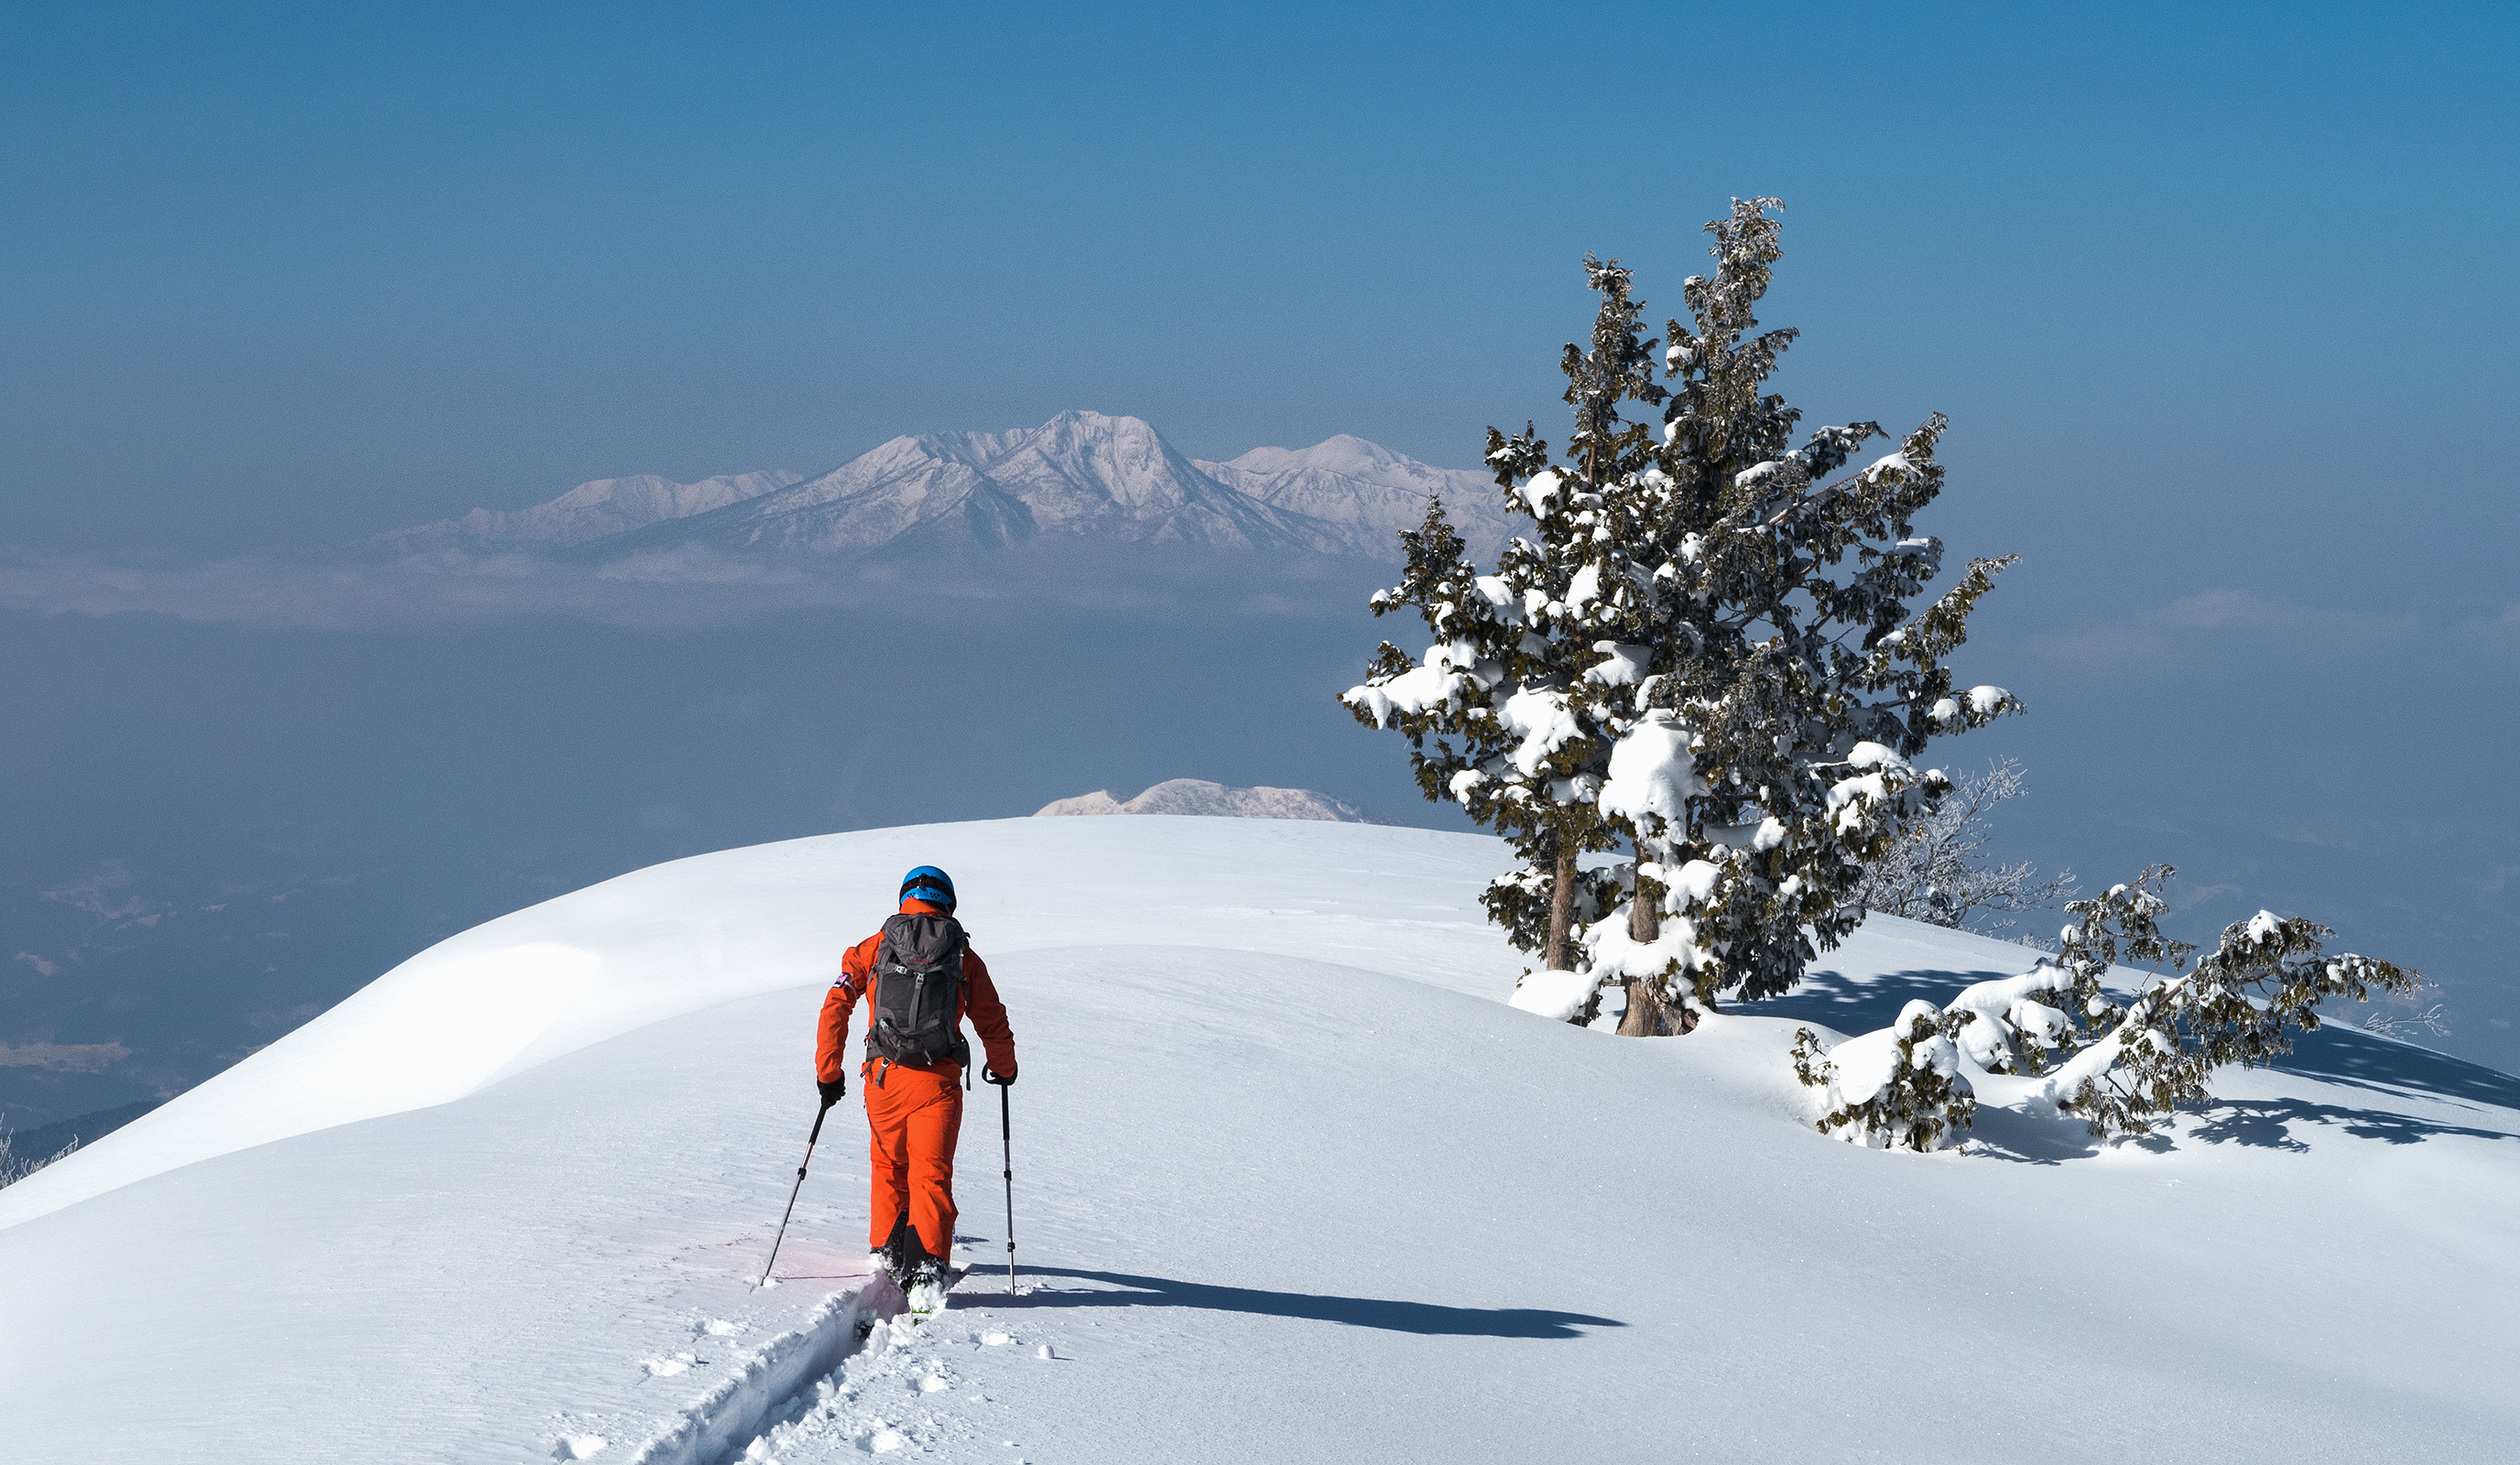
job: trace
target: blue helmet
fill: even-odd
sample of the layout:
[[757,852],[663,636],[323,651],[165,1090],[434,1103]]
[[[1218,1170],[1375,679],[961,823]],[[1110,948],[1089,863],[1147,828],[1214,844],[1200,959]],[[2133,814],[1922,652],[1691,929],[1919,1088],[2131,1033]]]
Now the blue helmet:
[[900,895],[903,900],[917,899],[939,907],[949,913],[956,908],[957,900],[952,880],[942,869],[931,866],[921,866],[910,870],[903,879]]

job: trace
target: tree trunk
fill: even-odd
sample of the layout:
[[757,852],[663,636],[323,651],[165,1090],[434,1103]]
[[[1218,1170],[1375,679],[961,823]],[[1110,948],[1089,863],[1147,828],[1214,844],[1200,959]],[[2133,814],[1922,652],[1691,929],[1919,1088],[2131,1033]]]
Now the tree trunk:
[[1575,853],[1569,848],[1558,855],[1553,875],[1550,929],[1546,952],[1547,969],[1556,971],[1573,970],[1570,950],[1577,864]]
[[1638,872],[1636,892],[1631,904],[1629,934],[1631,939],[1642,944],[1649,944],[1659,938],[1659,905],[1658,892],[1649,894],[1642,867],[1648,863],[1649,849],[1641,837],[1635,846]]
[[[1665,1036],[1671,1029],[1665,1006],[1650,980],[1632,976],[1626,980],[1627,1006],[1617,1030],[1618,1036],[1639,1037]],[[1649,894],[1642,868],[1647,860],[1647,844],[1640,837],[1637,846],[1638,878],[1636,892],[1632,899],[1628,933],[1632,941],[1647,945],[1659,937],[1658,897]]]
[[[1696,994],[1693,1003],[1683,1003],[1674,1013],[1674,1031],[1681,1034],[1691,1033],[1698,1024],[1701,1009],[1709,1012],[1717,1010],[1714,994],[1701,989]],[[1702,858],[1710,851],[1708,846],[1684,842],[1675,846],[1666,863],[1676,866],[1684,866],[1692,860]]]

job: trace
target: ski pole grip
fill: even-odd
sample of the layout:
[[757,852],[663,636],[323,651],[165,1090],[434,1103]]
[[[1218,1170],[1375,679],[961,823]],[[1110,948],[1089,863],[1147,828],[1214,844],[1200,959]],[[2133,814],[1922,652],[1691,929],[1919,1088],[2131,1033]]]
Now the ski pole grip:
[[826,1102],[819,1110],[809,1137],[809,1149],[819,1142],[820,1131],[832,1105]]

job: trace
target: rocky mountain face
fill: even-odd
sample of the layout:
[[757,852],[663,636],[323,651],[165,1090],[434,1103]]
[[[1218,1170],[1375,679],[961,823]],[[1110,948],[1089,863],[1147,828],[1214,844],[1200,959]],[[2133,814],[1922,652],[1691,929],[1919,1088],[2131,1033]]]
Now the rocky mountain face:
[[1315,790],[1265,786],[1232,787],[1206,780],[1178,778],[1155,784],[1124,802],[1107,790],[1058,800],[1040,809],[1034,817],[1138,815],[1178,815],[1354,822],[1372,822],[1361,809]]
[[882,551],[970,551],[1068,540],[1275,554],[1295,552],[1397,559],[1399,530],[1420,522],[1429,491],[1444,493],[1448,511],[1475,554],[1489,557],[1514,526],[1485,473],[1433,467],[1345,434],[1302,451],[1262,447],[1224,464],[1191,461],[1141,419],[1068,411],[1035,429],[901,436],[815,478],[787,472],[737,474],[681,486],[653,476],[594,481],[540,507],[514,512],[486,511],[380,537],[379,547],[400,554],[453,547],[543,547],[655,552],[699,545],[722,551],[841,555]]

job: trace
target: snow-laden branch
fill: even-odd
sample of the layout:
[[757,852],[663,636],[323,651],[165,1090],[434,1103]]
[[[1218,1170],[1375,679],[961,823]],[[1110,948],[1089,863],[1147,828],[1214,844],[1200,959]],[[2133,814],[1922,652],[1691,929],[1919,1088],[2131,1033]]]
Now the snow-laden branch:
[[[1801,1082],[1827,1092],[1821,1128],[1871,1142],[1886,1134],[1918,1149],[1949,1127],[1966,1129],[1981,1088],[1998,1074],[2030,1080],[2005,1087],[2007,1102],[2037,1113],[2081,1119],[2097,1138],[2145,1133],[2179,1108],[2207,1098],[2212,1073],[2226,1066],[2259,1067],[2289,1051],[2292,1035],[2320,1027],[2319,1005],[2330,997],[2365,1001],[2374,989],[2406,995],[2424,985],[2419,974],[2375,957],[2323,952],[2329,928],[2266,910],[2227,928],[2215,950],[2184,970],[2194,948],[2167,939],[2157,928],[2168,866],[2154,866],[2134,882],[2066,908],[2081,919],[2062,932],[2062,954],[2019,976],[1971,985],[1941,1008],[1912,1001],[1893,1027],[1845,1041],[1824,1052],[1809,1029],[1798,1034],[1794,1062]],[[2122,958],[2162,965],[2122,1007],[2102,983]],[[1948,1043],[1952,1071],[1926,1032]]]
[[1798,1029],[1791,1056],[1801,1083],[1823,1089],[1825,1112],[1818,1124],[1822,1133],[1836,1132],[1846,1140],[1873,1148],[1906,1147],[1919,1152],[1948,1146],[1971,1124],[1975,1110],[1974,1092],[1953,1042],[1940,1031],[1941,1012],[1930,1001],[1910,1001],[1892,1026],[1844,1041],[1823,1052],[1814,1032]]
[[1998,936],[2015,927],[2013,920],[1986,918],[2049,908],[2078,894],[2071,871],[2045,876],[2029,862],[2000,865],[1982,857],[1995,808],[2027,792],[2018,762],[2004,759],[1977,777],[1958,778],[1932,811],[1911,822],[1900,839],[1867,867],[1855,894],[1868,910]]

